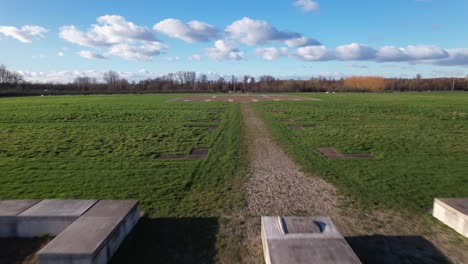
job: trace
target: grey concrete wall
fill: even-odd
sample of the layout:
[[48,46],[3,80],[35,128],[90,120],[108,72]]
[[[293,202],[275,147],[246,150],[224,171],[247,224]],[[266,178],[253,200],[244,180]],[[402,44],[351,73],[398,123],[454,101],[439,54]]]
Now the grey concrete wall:
[[464,236],[468,238],[468,216],[466,213],[468,209],[468,198],[466,199],[435,199],[434,204],[433,212],[433,216],[459,233]]

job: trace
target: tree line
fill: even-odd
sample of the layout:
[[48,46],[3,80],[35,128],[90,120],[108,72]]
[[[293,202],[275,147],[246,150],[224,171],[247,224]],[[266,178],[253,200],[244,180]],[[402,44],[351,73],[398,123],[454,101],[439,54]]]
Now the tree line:
[[0,65],[0,96],[47,95],[106,94],[153,93],[248,93],[269,92],[273,93],[286,92],[365,92],[416,91],[420,92],[427,91],[468,91],[468,76],[464,78],[437,78],[423,79],[419,74],[414,78],[386,78],[375,76],[354,76],[336,79],[337,78],[314,77],[307,80],[281,80],[269,75],[262,75],[257,79],[247,74],[240,79],[234,76],[220,77],[216,80],[209,80],[205,74],[199,74],[189,71],[182,71],[144,80],[137,82],[130,82],[115,71],[109,71],[103,74],[101,82],[93,77],[84,76],[78,77],[71,83],[36,83],[28,82],[19,74],[8,70],[5,66]]

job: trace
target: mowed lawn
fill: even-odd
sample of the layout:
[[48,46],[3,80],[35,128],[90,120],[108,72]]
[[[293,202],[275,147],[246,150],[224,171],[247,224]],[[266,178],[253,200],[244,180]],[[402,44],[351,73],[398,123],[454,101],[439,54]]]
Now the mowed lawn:
[[[323,101],[305,102],[265,102],[256,105],[275,136],[306,171],[323,177],[335,185],[341,192],[354,198],[360,206],[368,208],[387,208],[417,212],[422,212],[432,207],[433,199],[437,197],[468,197],[468,93],[404,93],[382,94],[322,94],[300,94],[320,99]],[[324,157],[317,151],[317,147],[332,147],[343,153],[373,153],[377,158],[370,160],[344,159],[331,160]],[[304,130],[291,130],[288,125],[304,125]]]
[[[0,99],[0,199],[60,198],[87,199],[139,199],[141,208],[146,214],[117,255],[116,261],[138,260],[142,262],[179,262],[185,258],[204,261],[212,258],[215,253],[216,236],[221,216],[244,206],[243,185],[246,165],[243,128],[238,104],[207,102],[165,102],[182,95],[116,95],[112,96],[81,96],[4,98]],[[157,160],[158,155],[175,154],[188,154],[192,148],[209,148],[209,157],[201,160]],[[218,126],[217,131],[209,131],[203,126]]]

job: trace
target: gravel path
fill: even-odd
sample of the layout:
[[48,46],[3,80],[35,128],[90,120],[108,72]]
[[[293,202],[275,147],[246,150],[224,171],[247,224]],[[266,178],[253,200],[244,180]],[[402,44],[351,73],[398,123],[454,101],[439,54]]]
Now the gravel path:
[[265,124],[255,112],[253,108],[250,104],[243,104],[242,109],[249,139],[250,171],[250,180],[246,186],[247,191],[246,196],[248,210],[250,214],[259,216],[274,215],[328,215],[334,210],[337,203],[335,188],[320,178],[307,176],[302,172],[297,164],[277,145],[273,142]]
[[245,251],[242,257],[242,263],[264,263],[260,229],[260,216],[291,215],[332,215],[337,203],[336,188],[317,177],[306,176],[295,162],[277,145],[273,142],[265,124],[250,104],[241,104],[242,112],[247,131],[249,151],[249,181],[245,184],[247,209],[242,220],[244,224],[243,247]]
[[255,111],[251,104],[241,104],[242,112],[247,131],[249,151],[249,180],[245,186],[247,207],[237,221],[243,225],[242,258],[241,263],[263,263],[263,255],[260,231],[260,216],[289,215],[299,215],[330,216],[340,231],[344,235],[355,251],[364,263],[422,263],[468,263],[468,241],[452,232],[448,232],[436,221],[426,215],[404,214],[387,210],[367,210],[353,206],[352,200],[337,194],[335,188],[320,178],[304,174],[298,165],[273,141],[265,124]]

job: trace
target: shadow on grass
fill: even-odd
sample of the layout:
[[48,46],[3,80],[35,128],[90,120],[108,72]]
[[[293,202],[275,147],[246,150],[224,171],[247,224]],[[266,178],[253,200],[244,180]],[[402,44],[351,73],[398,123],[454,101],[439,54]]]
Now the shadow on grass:
[[405,263],[420,263],[429,264],[450,263],[447,257],[440,252],[430,241],[418,236],[361,236],[357,237],[347,237],[346,239],[363,264],[374,263],[392,264]]
[[0,238],[0,263],[4,264],[15,263],[35,263],[35,253],[52,239],[47,237],[45,238]]
[[143,217],[122,244],[119,249],[113,257],[110,263],[114,264],[117,263],[213,263],[213,258],[215,254],[215,250],[216,236],[218,232],[219,226],[217,218],[151,218]]

